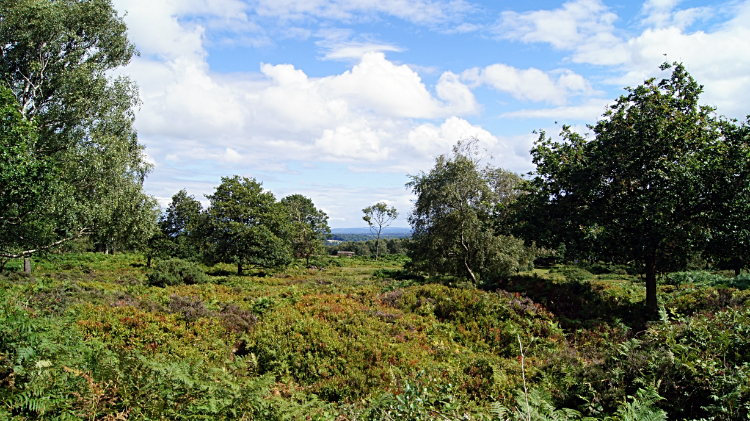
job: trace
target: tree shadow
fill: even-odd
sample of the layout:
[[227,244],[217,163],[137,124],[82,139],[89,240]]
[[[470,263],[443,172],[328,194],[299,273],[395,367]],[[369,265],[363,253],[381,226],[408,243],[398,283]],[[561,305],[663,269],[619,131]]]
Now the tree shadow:
[[489,290],[503,289],[507,291],[520,293],[542,305],[555,315],[561,327],[567,331],[574,331],[578,329],[591,329],[604,324],[621,323],[636,331],[643,330],[651,318],[643,301],[634,302],[614,294],[608,294],[604,291],[596,288],[587,280],[552,280],[543,278],[535,275],[520,275],[498,279],[482,288]]
[[210,270],[205,272],[207,275],[212,276],[228,276],[233,274],[236,275],[236,272],[231,272],[225,269],[214,268]]

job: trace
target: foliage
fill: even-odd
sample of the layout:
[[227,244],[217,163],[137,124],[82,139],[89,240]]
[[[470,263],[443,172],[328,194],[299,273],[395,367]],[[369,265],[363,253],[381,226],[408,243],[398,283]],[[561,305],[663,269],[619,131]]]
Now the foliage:
[[[369,257],[376,253],[377,243],[374,239],[363,241],[345,242],[335,245],[326,247],[328,254],[335,255],[339,250],[344,251],[353,251],[358,256]],[[405,255],[407,250],[409,241],[408,239],[391,238],[389,239],[381,239],[381,257],[386,258],[390,255]]]
[[311,199],[298,194],[284,197],[281,202],[286,208],[290,218],[291,224],[291,235],[292,251],[296,256],[305,258],[308,266],[310,265],[310,257],[317,254],[321,254],[324,248],[323,243],[330,233],[330,229],[327,222],[329,218],[323,211],[316,209]]
[[49,196],[53,195],[55,186],[54,180],[55,168],[51,159],[35,153],[38,141],[35,123],[25,119],[21,113],[11,91],[4,87],[0,87],[0,172],[0,234],[0,273],[4,268],[8,258],[30,245],[37,249],[54,242],[54,224],[42,216],[29,221],[29,215],[37,214],[49,203]]
[[542,132],[531,154],[536,165],[536,176],[529,186],[529,194],[520,198],[525,214],[522,226],[526,233],[552,247],[563,241],[568,247],[567,253],[577,252],[581,257],[623,263],[636,260],[645,264],[648,309],[656,313],[656,271],[685,266],[684,258],[693,250],[702,250],[709,238],[712,216],[725,200],[728,191],[747,185],[742,171],[729,184],[733,189],[727,189],[726,177],[718,176],[735,164],[724,161],[736,156],[728,152],[733,147],[722,134],[721,126],[713,116],[714,108],[697,104],[702,90],[680,63],[673,67],[664,63],[662,70],[672,69],[671,76],[658,82],[651,78],[636,88],[627,88],[628,94],[620,97],[591,129],[595,138],[589,139],[563,125],[562,142],[553,141]]
[[[34,207],[25,202],[30,196],[4,197],[14,201],[11,208],[25,208],[14,223],[29,234],[16,242],[6,256],[26,256],[90,233],[103,250],[132,246],[147,240],[155,228],[156,202],[142,192],[143,179],[150,170],[133,127],[134,110],[139,101],[135,85],[125,77],[110,78],[111,71],[127,64],[136,50],[126,37],[126,27],[111,3],[105,0],[86,1],[70,0],[58,1],[30,0],[5,2],[0,5],[0,49],[0,76],[3,86],[10,89],[23,119],[35,123],[38,135],[25,155],[27,164],[39,163],[36,173],[12,180],[11,188],[27,191],[31,185],[41,197]],[[51,186],[47,181],[54,178]]]
[[380,252],[380,239],[381,233],[385,227],[389,226],[391,222],[398,218],[398,213],[395,207],[391,207],[389,208],[385,202],[380,202],[374,205],[366,207],[361,211],[364,213],[363,220],[367,222],[373,235],[376,235],[376,260],[378,260]]
[[183,189],[174,195],[170,203],[159,219],[159,226],[160,230],[151,240],[149,244],[149,258],[153,256],[162,257],[175,257],[183,259],[198,259],[201,255],[202,238],[205,229],[201,203]]
[[[429,172],[413,176],[407,185],[417,196],[414,207],[408,218],[413,230],[409,253],[411,259],[410,268],[432,274],[441,273],[465,277],[470,282],[477,284],[480,279],[512,273],[518,270],[527,253],[523,240],[495,233],[496,210],[516,197],[515,185],[497,181],[512,178],[510,173],[488,165],[481,169],[476,158],[478,152],[475,140],[467,143],[458,143],[454,148],[452,159],[442,155],[436,159],[435,167]],[[521,179],[514,175],[517,182]]]
[[199,284],[208,282],[209,278],[197,264],[179,259],[174,258],[167,260],[158,262],[155,268],[148,274],[148,284],[152,286],[165,287],[167,286]]
[[210,249],[206,258],[210,260],[237,264],[238,275],[243,275],[243,267],[248,266],[267,268],[282,266],[289,264],[291,260],[289,244],[290,227],[288,214],[285,206],[277,202],[271,192],[263,190],[261,183],[244,177],[222,177],[222,182],[212,195],[207,196],[211,204],[207,211],[208,241]]
[[[160,287],[148,286],[144,255],[87,253],[54,255],[36,261],[35,276],[14,272],[0,276],[0,403],[15,417],[54,419],[131,417],[141,419],[342,419],[429,419],[474,420],[527,419],[518,338],[522,338],[529,407],[536,419],[634,419],[666,413],[670,419],[743,419],[748,413],[750,382],[750,292],[719,284],[683,283],[658,287],[665,309],[659,322],[647,322],[639,305],[646,293],[639,278],[613,273],[621,268],[602,265],[565,266],[502,278],[490,291],[429,283],[431,278],[414,280],[398,261],[332,258],[343,265],[317,271],[294,265],[259,276],[235,276],[224,262],[210,269],[207,283]],[[583,272],[591,270],[584,281],[565,275]]]

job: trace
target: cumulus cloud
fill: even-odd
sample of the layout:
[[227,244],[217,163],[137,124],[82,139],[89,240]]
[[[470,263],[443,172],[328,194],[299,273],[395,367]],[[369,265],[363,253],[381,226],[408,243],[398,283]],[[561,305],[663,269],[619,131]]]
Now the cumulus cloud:
[[[698,8],[678,9],[679,2],[675,0],[649,0],[644,4],[641,15],[645,29],[639,34],[628,37],[620,36],[614,26],[617,16],[598,0],[572,0],[553,10],[540,10],[521,13],[504,12],[494,28],[496,34],[502,38],[528,43],[546,43],[558,49],[572,52],[568,59],[577,63],[612,66],[620,75],[609,78],[608,83],[621,86],[636,85],[648,77],[659,76],[658,65],[666,60],[678,60],[684,62],[691,73],[706,89],[703,100],[719,107],[719,112],[734,117],[743,117],[747,110],[743,92],[750,92],[750,1],[729,4],[732,18],[708,31],[702,30],[691,31],[687,29],[694,21],[712,16],[713,8]],[[529,115],[523,110],[516,114]]]
[[[559,9],[531,11],[521,13],[510,11],[503,12],[492,30],[501,38],[529,43],[549,43],[555,48],[574,51],[574,60],[603,65],[617,63],[623,60],[624,52],[610,47],[619,45],[620,39],[614,35],[614,23],[617,19],[617,15],[610,11],[600,0],[574,0],[565,3]],[[604,45],[611,48],[606,54],[600,55]]]
[[[127,16],[135,38],[144,40],[141,49],[149,53],[135,59],[125,71],[140,84],[143,104],[136,122],[141,137],[156,160],[187,167],[193,163],[210,160],[225,166],[250,166],[277,171],[285,170],[284,161],[374,162],[419,158],[420,149],[408,147],[409,132],[420,125],[412,119],[441,119],[479,112],[479,106],[469,88],[454,73],[445,72],[434,87],[428,87],[413,69],[388,60],[382,52],[361,50],[350,54],[342,52],[341,45],[328,44],[331,56],[361,56],[349,71],[314,79],[290,64],[262,63],[258,72],[218,74],[209,69],[203,44],[203,28],[176,20],[178,6],[166,2],[158,14],[143,24],[140,14],[132,13]],[[339,39],[346,39],[347,34],[341,31]],[[337,39],[329,31],[327,39]],[[388,168],[401,168],[397,162]]]
[[516,99],[531,101],[544,101],[558,105],[565,104],[572,95],[590,94],[595,93],[589,82],[582,76],[568,70],[559,71],[556,77],[550,74],[534,68],[520,69],[503,64],[494,64],[483,68],[474,68],[464,71],[461,76],[462,80],[469,82],[471,86],[487,85],[497,90],[509,93]]

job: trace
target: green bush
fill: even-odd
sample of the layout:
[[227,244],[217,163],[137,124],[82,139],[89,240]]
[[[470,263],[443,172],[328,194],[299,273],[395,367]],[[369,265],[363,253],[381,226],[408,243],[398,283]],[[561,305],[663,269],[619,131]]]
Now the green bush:
[[729,279],[721,275],[712,274],[705,271],[687,271],[683,272],[676,272],[665,274],[662,278],[661,283],[668,285],[681,285],[686,284],[703,285],[707,285],[711,286],[721,284],[725,284],[729,283]]
[[746,290],[746,289],[750,288],[750,273],[744,273],[737,276],[730,281],[729,286],[742,290]]
[[550,269],[550,273],[559,273],[563,275],[568,281],[578,282],[594,278],[594,275],[590,272],[586,270],[576,266],[565,266],[563,267]]
[[164,261],[160,261],[148,276],[148,284],[152,286],[157,286],[162,287],[187,284],[187,285],[209,283],[210,279],[201,269],[199,266],[194,263],[175,258]]

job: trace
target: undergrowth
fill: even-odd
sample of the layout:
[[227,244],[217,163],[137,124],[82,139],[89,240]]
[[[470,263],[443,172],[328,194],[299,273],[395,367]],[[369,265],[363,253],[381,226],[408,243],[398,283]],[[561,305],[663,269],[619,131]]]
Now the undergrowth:
[[[146,269],[143,257],[136,254],[103,255],[87,253],[56,255],[35,262],[33,275],[11,272],[0,275],[0,420],[55,419],[208,419],[414,420],[631,419],[745,420],[750,412],[750,311],[746,275],[735,278],[701,272],[666,274],[658,290],[663,308],[660,320],[645,318],[643,282],[624,267],[592,264],[522,273],[473,288],[446,278],[430,278],[406,272],[398,259],[382,260],[322,258],[314,265],[295,264],[282,271],[258,271],[238,278],[227,264],[206,268],[180,262],[157,262],[154,269]],[[154,281],[156,272],[169,275],[174,280]]]

